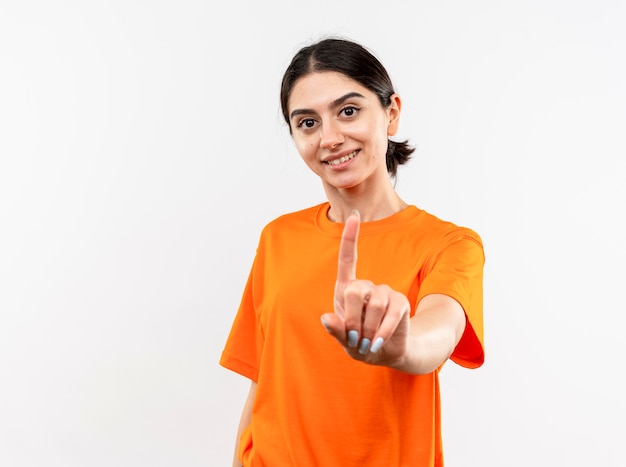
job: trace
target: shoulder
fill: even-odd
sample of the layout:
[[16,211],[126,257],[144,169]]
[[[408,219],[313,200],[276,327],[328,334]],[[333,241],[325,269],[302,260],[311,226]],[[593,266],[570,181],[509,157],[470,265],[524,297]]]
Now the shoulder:
[[482,246],[482,240],[480,236],[476,231],[469,227],[458,224],[449,220],[445,220],[433,214],[418,208],[417,210],[418,228],[423,234],[435,240],[445,243],[452,242],[463,239],[470,240]]
[[416,209],[415,220],[412,224],[411,241],[418,250],[426,254],[426,264],[433,265],[444,257],[456,258],[460,260],[470,260],[478,264],[484,262],[484,249],[482,240],[479,234],[473,229],[439,217],[424,210]]
[[322,211],[328,203],[323,203],[303,209],[283,214],[275,218],[266,224],[262,230],[261,238],[279,235],[284,235],[293,234],[294,231],[310,228],[315,226],[315,221],[321,209]]

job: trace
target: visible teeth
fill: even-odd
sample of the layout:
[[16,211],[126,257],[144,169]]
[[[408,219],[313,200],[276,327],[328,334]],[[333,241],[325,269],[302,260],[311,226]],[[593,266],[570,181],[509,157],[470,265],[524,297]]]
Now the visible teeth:
[[336,159],[328,161],[326,162],[330,165],[337,165],[341,163],[345,162],[355,157],[358,152],[359,151],[354,151],[354,152]]

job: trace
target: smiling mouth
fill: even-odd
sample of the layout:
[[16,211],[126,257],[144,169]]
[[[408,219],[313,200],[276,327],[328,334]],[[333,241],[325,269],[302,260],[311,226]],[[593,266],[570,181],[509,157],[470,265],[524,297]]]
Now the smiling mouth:
[[325,161],[324,162],[329,165],[337,165],[345,162],[353,158],[358,154],[359,150],[356,150],[351,153],[336,159]]

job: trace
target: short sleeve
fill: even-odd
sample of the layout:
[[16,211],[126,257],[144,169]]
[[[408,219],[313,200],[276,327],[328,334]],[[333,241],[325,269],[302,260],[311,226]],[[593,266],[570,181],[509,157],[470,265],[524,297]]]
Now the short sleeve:
[[476,368],[482,365],[484,361],[483,304],[483,272],[485,259],[483,246],[480,237],[475,233],[466,229],[444,237],[443,242],[439,244],[429,262],[419,293],[418,300],[427,295],[436,293],[448,295],[461,304],[466,315],[467,323],[463,336],[452,354],[451,359],[460,365],[469,368]]
[[261,327],[256,313],[254,296],[255,284],[255,272],[258,266],[258,257],[253,265],[244,290],[239,309],[237,313],[220,359],[220,365],[252,380],[257,381],[264,339]]

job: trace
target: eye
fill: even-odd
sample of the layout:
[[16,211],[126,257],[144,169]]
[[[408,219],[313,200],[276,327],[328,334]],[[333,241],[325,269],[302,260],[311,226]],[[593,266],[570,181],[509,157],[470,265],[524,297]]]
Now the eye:
[[309,118],[304,118],[299,121],[298,120],[297,127],[300,128],[309,129],[314,127],[316,123],[315,119]]
[[347,106],[343,108],[342,108],[340,112],[340,114],[342,114],[347,117],[352,117],[356,115],[360,110],[360,108],[353,106]]

